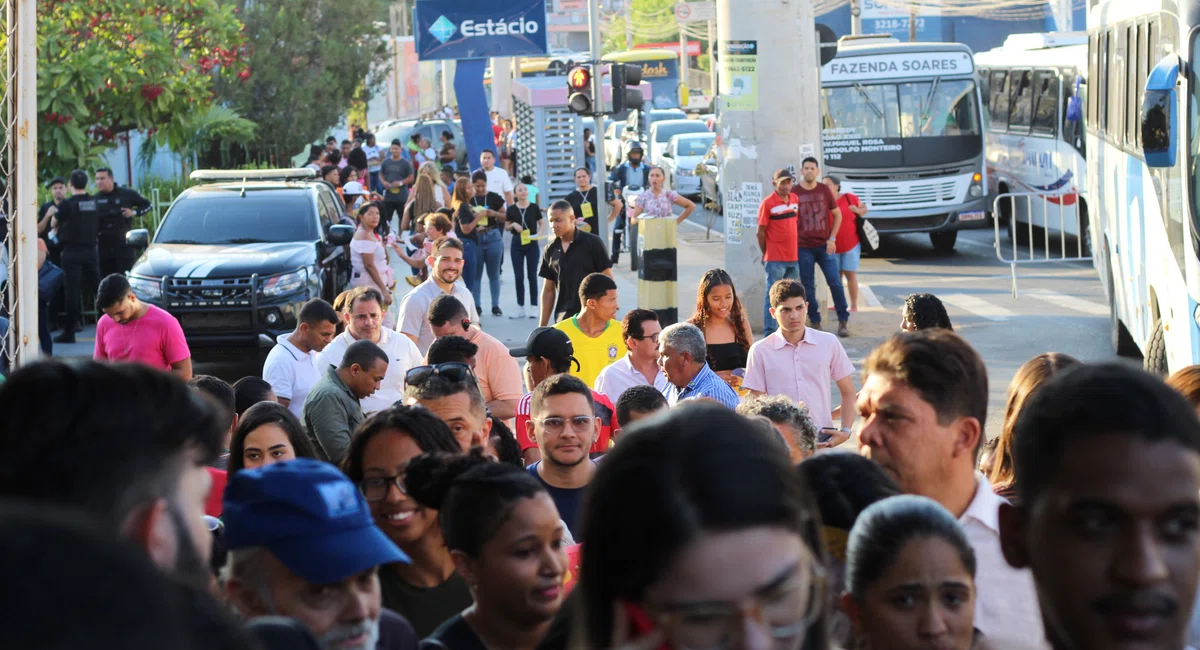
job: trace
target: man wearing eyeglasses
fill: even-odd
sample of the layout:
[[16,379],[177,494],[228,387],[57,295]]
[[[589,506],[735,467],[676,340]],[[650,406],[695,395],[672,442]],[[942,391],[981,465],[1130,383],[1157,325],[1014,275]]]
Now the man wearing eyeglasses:
[[651,386],[665,395],[670,385],[658,364],[658,349],[659,335],[662,329],[657,315],[653,310],[635,309],[627,313],[621,324],[621,331],[624,344],[628,351],[622,358],[604,368],[595,380],[594,389],[616,403],[626,390],[634,386]]
[[554,501],[560,515],[574,537],[580,536],[580,513],[585,489],[595,473],[596,465],[589,455],[589,451],[598,432],[598,420],[594,415],[592,392],[579,378],[565,374],[559,374],[546,379],[534,390],[531,402],[531,419],[526,423],[527,433],[536,443],[541,453],[541,460],[527,467],[529,474],[543,483]]
[[493,426],[475,375],[468,364],[459,362],[450,362],[414,367],[406,373],[405,405],[423,405],[446,424],[464,452],[476,446],[485,446]]
[[521,372],[516,360],[512,358],[506,346],[496,338],[471,325],[465,305],[454,296],[444,294],[434,299],[429,308],[427,319],[436,337],[459,336],[476,345],[477,349],[474,368],[477,379],[489,412],[502,420],[510,420],[515,416],[517,404],[523,394],[521,390]]
[[300,459],[236,473],[225,492],[225,539],[230,550],[230,577],[226,585],[227,598],[244,617],[285,616],[303,622],[327,650],[375,650],[380,647],[416,649],[418,639],[411,625],[402,616],[383,608],[378,567],[395,562],[410,563],[409,558],[376,526],[366,501],[346,475],[330,465],[313,459]]

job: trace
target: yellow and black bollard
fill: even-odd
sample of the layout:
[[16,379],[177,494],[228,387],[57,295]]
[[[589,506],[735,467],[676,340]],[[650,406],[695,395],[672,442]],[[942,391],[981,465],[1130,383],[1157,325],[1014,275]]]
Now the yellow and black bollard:
[[677,276],[677,224],[674,218],[643,218],[638,219],[638,233],[636,245],[641,262],[638,274],[638,307],[655,311],[663,328],[678,321]]

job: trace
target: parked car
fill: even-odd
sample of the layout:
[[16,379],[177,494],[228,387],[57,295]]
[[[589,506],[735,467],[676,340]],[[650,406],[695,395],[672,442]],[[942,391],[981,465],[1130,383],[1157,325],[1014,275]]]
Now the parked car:
[[676,135],[688,133],[710,133],[706,125],[697,120],[683,119],[681,120],[663,120],[657,121],[650,127],[650,135],[646,143],[648,158],[651,164],[662,166],[662,155],[665,151],[669,140]]
[[652,124],[657,121],[672,119],[687,119],[686,113],[679,109],[661,109],[643,108],[636,110],[630,111],[625,123],[625,127],[621,135],[622,142],[633,140],[638,140],[645,145],[648,140]]
[[697,173],[697,169],[701,164],[706,154],[715,142],[715,134],[710,132],[681,134],[671,137],[662,156],[662,164],[670,187],[680,194],[688,196],[695,196],[701,194],[701,178]]
[[720,146],[714,142],[705,155],[700,164],[701,197],[702,203],[719,213],[723,213],[723,206],[720,188],[720,173],[723,162],[723,154]]
[[713,96],[698,88],[690,88],[686,109],[691,112],[707,112],[712,110],[713,102]]
[[142,300],[163,308],[179,320],[195,358],[272,347],[277,336],[295,330],[299,309],[308,300],[319,297],[331,302],[347,286],[351,272],[348,247],[354,233],[353,226],[342,224],[343,206],[331,185],[315,179],[310,169],[192,172],[191,179],[209,183],[185,189],[170,206],[152,240],[147,229],[130,230],[126,239],[131,247],[145,250],[128,276],[133,292]]
[[466,169],[477,165],[478,161],[468,161],[465,140],[460,123],[456,120],[436,119],[426,120],[396,120],[385,122],[375,127],[376,145],[386,147],[395,139],[399,139],[406,147],[414,133],[419,133],[429,140],[435,150],[441,151],[441,133],[447,129],[452,133],[457,154],[456,165],[457,169]]
[[612,169],[622,162],[622,149],[623,143],[620,135],[624,132],[625,120],[619,120],[609,124],[604,135],[605,164],[608,169]]

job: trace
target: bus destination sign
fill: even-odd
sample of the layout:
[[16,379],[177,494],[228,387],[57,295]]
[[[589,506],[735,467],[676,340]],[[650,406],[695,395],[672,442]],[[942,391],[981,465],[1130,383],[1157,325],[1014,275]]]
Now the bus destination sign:
[[971,56],[964,52],[921,52],[839,57],[821,67],[821,83],[862,82],[901,78],[966,75],[975,72]]

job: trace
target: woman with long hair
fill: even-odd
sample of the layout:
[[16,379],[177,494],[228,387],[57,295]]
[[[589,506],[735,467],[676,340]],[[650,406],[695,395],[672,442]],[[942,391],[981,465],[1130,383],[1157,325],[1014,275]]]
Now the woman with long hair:
[[740,378],[734,375],[734,370],[746,368],[749,350],[754,340],[752,328],[729,274],[723,269],[715,268],[707,271],[699,282],[695,311],[688,321],[703,331],[707,345],[707,359],[711,368],[727,382],[736,388],[740,385]]
[[451,209],[454,214],[454,227],[457,237],[462,241],[464,264],[462,277],[477,304],[480,302],[480,282],[482,274],[476,272],[479,262],[478,236],[474,231],[484,213],[473,210],[472,200],[475,196],[474,184],[468,182],[456,182]]
[[437,163],[432,161],[427,161],[421,165],[418,172],[418,176],[425,176],[431,179],[434,183],[435,197],[438,207],[448,207],[452,200],[452,198],[449,190],[443,181],[441,173]]
[[489,460],[478,447],[469,454],[422,454],[408,463],[405,480],[406,489],[419,504],[438,511],[441,532],[458,574],[468,583],[475,602],[459,614],[446,621],[423,642],[423,647],[451,650],[532,650],[542,641],[564,600],[564,578],[568,567],[566,529],[545,486],[522,468]]
[[601,462],[591,483],[582,528],[583,555],[578,586],[578,645],[588,650],[615,648],[634,641],[646,648],[759,648],[827,650],[828,599],[824,579],[825,555],[820,536],[820,521],[808,489],[775,440],[757,430],[744,418],[717,404],[688,403],[656,418],[639,423],[637,433],[621,441]]
[[1057,353],[1043,353],[1029,360],[1018,369],[1007,389],[1005,416],[998,442],[991,458],[992,467],[988,478],[994,492],[1012,501],[1016,496],[1016,490],[1013,457],[1013,437],[1015,425],[1019,415],[1025,404],[1042,385],[1052,377],[1073,366],[1080,364],[1078,360],[1068,355]]
[[902,310],[902,320],[901,329],[907,332],[935,328],[940,328],[954,331],[947,312],[942,302],[934,294],[924,293],[908,295]]
[[231,438],[229,463],[227,469],[230,476],[244,469],[251,469],[298,458],[317,458],[314,448],[298,418],[286,407],[276,402],[260,402],[248,408],[239,420],[237,428]]
[[425,175],[418,175],[414,188],[404,209],[400,224],[400,232],[416,232],[419,223],[419,219],[425,215],[436,211],[443,206],[436,200],[438,192],[435,182]]
[[378,203],[370,202],[360,207],[356,215],[357,227],[350,246],[352,273],[350,287],[370,286],[379,290],[384,298],[384,326],[391,327],[394,323],[394,316],[391,312],[390,308],[394,301],[393,292],[395,285],[394,273],[389,264],[383,238],[378,232],[381,211]]
[[411,560],[409,564],[398,563],[381,566],[379,574],[383,606],[399,613],[409,620],[420,638],[426,637],[444,622],[471,605],[473,599],[467,584],[456,572],[453,560],[438,524],[438,511],[418,503],[407,491],[405,480],[409,462],[424,453],[440,452],[450,454],[461,454],[461,448],[443,421],[422,406],[394,406],[369,417],[356,431],[342,465],[343,471],[359,488],[369,505],[376,524]]
[[533,240],[523,243],[523,233],[530,237],[538,235],[543,217],[539,206],[529,200],[529,187],[523,183],[519,183],[514,186],[514,196],[516,203],[508,206],[505,226],[511,233],[510,255],[515,277],[515,284],[518,306],[518,311],[509,317],[516,319],[526,318],[525,303],[526,276],[528,276],[528,287],[531,310],[529,316],[536,317],[538,313],[537,267],[540,258],[539,240]]
[[963,530],[953,515],[937,502],[924,496],[900,495],[877,502],[861,512],[851,532],[847,549],[845,587],[842,604],[852,622],[857,643],[850,646],[874,650],[905,650],[923,648],[970,650],[975,644],[977,633],[974,628],[976,558]]

